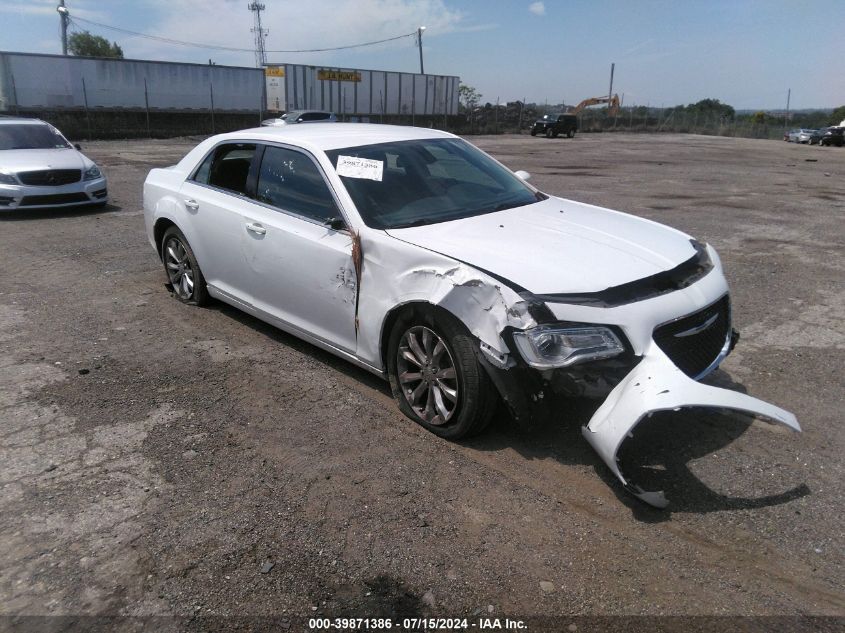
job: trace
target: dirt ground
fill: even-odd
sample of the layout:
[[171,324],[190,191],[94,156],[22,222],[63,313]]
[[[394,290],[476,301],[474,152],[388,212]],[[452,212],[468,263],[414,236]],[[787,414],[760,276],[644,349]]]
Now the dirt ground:
[[845,614],[843,512],[843,396],[845,389],[845,149],[702,136],[597,134],[567,140],[511,136],[470,138],[513,169],[527,169],[538,187],[552,194],[618,209],[670,224],[716,246],[732,287],[735,325],[743,335],[738,347],[712,379],[795,411],[805,431],[800,434],[733,415],[684,412],[655,416],[626,445],[621,458],[644,488],[665,490],[672,505],[661,512],[627,496],[579,434],[598,402],[561,400],[559,422],[525,436],[499,414],[487,435],[459,444],[438,439],[402,416],[379,379],[220,303],[201,309],[183,306],[166,292],[164,272],[144,234],[140,188],[149,168],[175,163],[197,140],[93,142],[83,148],[109,176],[112,204],[103,209],[0,216],[0,615],[179,615],[186,628],[207,626],[218,616],[275,615],[295,631],[309,617],[424,615],[462,617],[625,615],[837,616],[826,624],[841,627]]

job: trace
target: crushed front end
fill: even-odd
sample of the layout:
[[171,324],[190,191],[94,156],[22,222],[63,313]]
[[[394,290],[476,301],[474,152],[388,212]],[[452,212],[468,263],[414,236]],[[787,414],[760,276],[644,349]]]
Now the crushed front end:
[[583,429],[583,435],[628,491],[652,506],[663,507],[667,504],[662,492],[645,492],[624,477],[616,460],[619,448],[638,423],[655,412],[697,407],[737,410],[778,422],[800,432],[795,416],[780,408],[743,394],[697,382],[718,367],[737,343],[738,333],[731,327],[731,308],[728,289],[717,254],[711,248],[695,242],[696,255],[676,268],[656,276],[590,295],[520,295],[531,308],[536,326],[526,329],[506,328],[501,335],[512,353],[506,356],[493,354],[481,347],[480,358],[518,424],[527,427],[561,415],[547,404],[551,394],[606,399]]

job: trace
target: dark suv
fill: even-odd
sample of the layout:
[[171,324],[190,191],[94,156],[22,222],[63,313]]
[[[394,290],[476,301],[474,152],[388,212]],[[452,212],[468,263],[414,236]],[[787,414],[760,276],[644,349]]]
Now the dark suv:
[[845,127],[833,126],[820,129],[813,133],[809,140],[809,144],[818,144],[822,146],[829,145],[835,145],[841,147],[845,142],[845,138],[842,133],[845,133]]
[[565,135],[569,138],[573,137],[578,128],[577,116],[573,114],[561,114],[548,114],[537,120],[532,126],[530,132],[532,136],[543,134],[550,138],[554,138],[560,135]]

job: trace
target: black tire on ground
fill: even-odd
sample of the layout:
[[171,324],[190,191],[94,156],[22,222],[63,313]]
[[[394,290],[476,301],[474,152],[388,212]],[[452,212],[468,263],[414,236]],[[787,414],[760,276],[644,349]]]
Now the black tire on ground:
[[[477,341],[457,320],[447,314],[417,311],[400,317],[393,326],[388,342],[387,367],[392,393],[402,413],[436,435],[452,441],[479,433],[487,427],[498,403],[498,395],[488,375],[476,357]],[[449,356],[444,364],[453,361],[456,376],[452,384],[457,385],[457,395],[453,410],[448,421],[433,424],[417,413],[409,402],[410,393],[424,382],[411,382],[401,383],[398,372],[400,347],[409,332],[419,332],[421,328],[430,330],[444,343]],[[427,397],[431,398],[433,393],[429,389]],[[445,359],[441,356],[438,365]]]
[[200,306],[208,303],[209,297],[204,277],[194,254],[184,234],[175,226],[171,226],[164,233],[161,244],[161,257],[168,279],[173,290],[173,296],[183,303]]
[[536,136],[536,129],[532,127],[530,131],[530,135],[532,136]]
[[573,130],[569,130],[567,133],[567,137],[571,139],[572,138],[574,137],[575,133],[575,131]]
[[553,138],[554,135],[551,127],[547,127],[545,131],[545,136],[548,138]]

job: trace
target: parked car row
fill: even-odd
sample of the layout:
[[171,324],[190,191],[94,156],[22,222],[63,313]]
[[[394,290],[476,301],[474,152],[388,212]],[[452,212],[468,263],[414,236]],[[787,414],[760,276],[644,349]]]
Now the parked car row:
[[803,129],[805,128],[791,130],[785,133],[783,140],[788,142],[805,143],[810,145],[817,144],[823,146],[835,145],[841,147],[845,142],[843,135],[845,132],[845,127],[839,126],[832,126],[819,129]]

